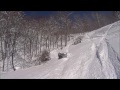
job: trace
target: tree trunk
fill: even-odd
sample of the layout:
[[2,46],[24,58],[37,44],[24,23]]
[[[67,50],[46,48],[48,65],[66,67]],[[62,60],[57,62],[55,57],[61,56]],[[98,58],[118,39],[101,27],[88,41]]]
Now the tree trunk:
[[65,36],[65,46],[67,46],[67,33]]
[[16,41],[16,37],[13,41],[12,50],[12,67],[14,71],[16,70],[14,64],[14,57],[15,51]]
[[3,62],[2,71],[4,71],[4,63],[3,56],[3,52],[2,41],[2,37],[1,40],[1,50],[2,58]]
[[50,40],[50,37],[48,35],[47,46],[48,44],[48,49],[50,49],[50,42],[49,44]]
[[50,45],[49,46],[51,50],[51,40],[52,42],[51,37],[50,35]]
[[63,46],[62,42],[63,44],[62,36],[61,34],[61,48],[63,48],[62,44]]
[[37,34],[36,45],[36,56],[38,53],[39,47],[37,47],[38,45],[38,36]]
[[42,38],[42,34],[41,32],[40,44],[40,54],[41,52],[42,44],[43,36]]
[[[2,71],[5,71],[5,54],[3,50],[3,46],[2,37],[1,39],[1,48],[2,58],[3,62]],[[4,42],[4,44],[5,44],[5,43]],[[5,48],[5,47],[4,46],[4,48]]]
[[12,67],[14,71],[16,70],[14,66],[14,53],[12,51]]
[[32,61],[32,40],[30,39],[29,38],[30,42],[30,58]]
[[53,45],[53,50],[55,46],[54,47],[55,43],[54,39],[55,41],[54,37],[52,37]]
[[26,55],[25,50],[25,42],[24,45],[24,61],[25,59],[25,53]]
[[57,36],[56,41],[57,49],[58,47],[58,43],[59,39],[58,41],[59,37],[60,36]]
[[46,37],[46,38],[46,48],[49,48],[47,47],[48,45],[47,46],[48,37]]

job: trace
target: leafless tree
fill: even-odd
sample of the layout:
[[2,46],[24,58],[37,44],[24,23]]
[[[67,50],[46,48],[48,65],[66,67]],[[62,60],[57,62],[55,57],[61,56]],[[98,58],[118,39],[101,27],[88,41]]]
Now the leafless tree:
[[1,17],[0,21],[3,23],[4,20],[4,25],[0,24],[2,25],[1,30],[4,30],[2,31],[1,32],[1,49],[2,53],[3,65],[3,72],[4,70],[5,60],[8,54],[8,48],[10,48],[9,51],[10,54],[8,55],[10,55],[12,59],[11,60],[13,70],[15,70],[14,63],[14,57],[16,49],[16,44],[17,38],[21,35],[17,33],[21,32],[20,31],[20,26],[22,18],[22,12],[20,11],[1,11],[0,14],[0,19]]
[[118,19],[120,19],[120,11],[113,11],[114,16]]

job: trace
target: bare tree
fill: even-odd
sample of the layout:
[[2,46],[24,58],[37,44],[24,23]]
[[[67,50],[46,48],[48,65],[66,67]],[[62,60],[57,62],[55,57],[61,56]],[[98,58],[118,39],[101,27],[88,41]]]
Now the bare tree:
[[59,23],[59,27],[61,38],[61,48],[63,48],[63,35],[65,38],[64,37],[65,47],[67,45],[68,33],[71,26],[71,23],[70,18],[69,18],[72,13],[73,12],[67,12],[63,11],[65,12],[58,12],[57,15],[57,20]]
[[5,30],[3,31],[2,32],[1,40],[4,40],[2,41],[1,42],[2,57],[3,59],[3,70],[4,72],[5,59],[7,56],[5,55],[8,55],[8,51],[7,53],[8,48],[9,48],[13,49],[11,50],[9,55],[11,55],[12,59],[11,58],[12,66],[13,70],[15,70],[14,63],[14,59],[13,59],[14,57],[16,45],[17,38],[18,38],[20,34],[18,36],[17,33],[19,33],[20,27],[19,27],[21,23],[22,17],[22,12],[20,11],[1,11],[0,13],[1,21],[5,21],[4,27],[3,25],[1,30]]
[[120,11],[113,11],[114,16],[118,19],[120,19]]

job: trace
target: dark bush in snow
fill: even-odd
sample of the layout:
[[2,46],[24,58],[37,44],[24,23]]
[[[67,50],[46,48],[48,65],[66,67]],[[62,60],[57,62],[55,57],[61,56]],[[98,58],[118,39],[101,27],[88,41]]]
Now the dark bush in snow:
[[79,44],[77,43],[81,43],[82,37],[83,36],[81,36],[77,38],[73,44],[74,45]]
[[45,62],[50,60],[50,52],[47,50],[43,50],[41,55],[40,60],[41,62]]
[[58,53],[58,59],[64,58],[67,57],[67,53]]

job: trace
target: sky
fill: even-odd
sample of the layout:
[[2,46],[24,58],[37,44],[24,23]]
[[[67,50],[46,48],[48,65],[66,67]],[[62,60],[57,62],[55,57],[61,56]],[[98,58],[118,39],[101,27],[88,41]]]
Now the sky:
[[[24,11],[25,15],[30,16],[36,17],[37,16],[48,16],[53,15],[57,12],[55,11]],[[85,14],[89,14],[94,11],[72,11],[73,13],[73,15],[80,15]],[[110,11],[99,11],[99,12],[107,14],[106,13],[108,13],[108,14],[112,12]]]

